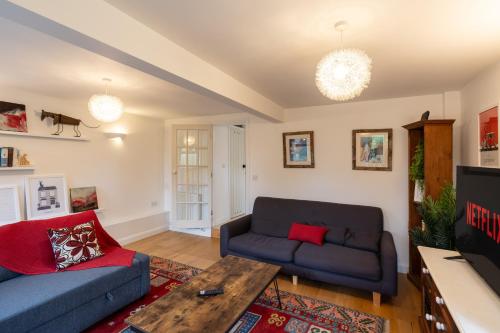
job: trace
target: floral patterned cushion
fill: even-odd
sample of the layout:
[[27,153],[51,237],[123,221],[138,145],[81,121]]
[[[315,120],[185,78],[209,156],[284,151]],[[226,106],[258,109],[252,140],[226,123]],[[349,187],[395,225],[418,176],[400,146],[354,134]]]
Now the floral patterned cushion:
[[93,259],[104,255],[99,246],[94,227],[94,221],[90,221],[76,226],[57,229],[49,229],[48,232],[55,258],[57,270],[62,270],[73,265]]

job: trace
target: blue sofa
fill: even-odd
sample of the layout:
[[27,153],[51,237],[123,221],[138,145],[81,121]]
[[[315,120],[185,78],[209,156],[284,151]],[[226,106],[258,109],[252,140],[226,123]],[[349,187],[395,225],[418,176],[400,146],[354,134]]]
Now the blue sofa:
[[0,267],[0,332],[4,333],[37,332],[63,333],[68,332],[80,332],[95,323],[148,293],[150,288],[149,263],[149,257],[143,254],[136,253],[132,267],[116,266],[38,275],[21,275]]
[[[393,296],[397,294],[397,255],[392,235],[383,229],[383,218],[382,209],[375,207],[300,200],[260,197],[255,200],[252,214],[226,224],[221,227],[220,256],[235,255],[279,265],[283,273],[319,281],[367,290],[374,293],[374,303],[380,303],[380,295]],[[325,236],[325,243],[321,246],[287,239],[289,230],[293,222],[327,227],[329,231]]]

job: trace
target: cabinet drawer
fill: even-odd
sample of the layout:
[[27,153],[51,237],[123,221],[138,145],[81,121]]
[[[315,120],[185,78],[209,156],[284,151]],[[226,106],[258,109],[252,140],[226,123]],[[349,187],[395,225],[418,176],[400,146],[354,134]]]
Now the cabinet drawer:
[[[434,313],[436,320],[434,324],[436,329],[434,330],[437,332],[441,332],[452,333],[459,332],[445,304],[439,304],[434,298]],[[435,293],[436,297],[441,298],[438,290],[436,288]],[[439,327],[435,325],[441,326]]]

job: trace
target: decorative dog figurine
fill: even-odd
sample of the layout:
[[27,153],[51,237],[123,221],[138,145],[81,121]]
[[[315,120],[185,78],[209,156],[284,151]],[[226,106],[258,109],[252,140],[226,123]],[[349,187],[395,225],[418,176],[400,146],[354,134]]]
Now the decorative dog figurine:
[[41,115],[41,119],[42,121],[47,118],[53,118],[53,125],[57,125],[57,130],[51,135],[57,135],[61,134],[64,130],[64,125],[72,125],[75,133],[75,137],[81,137],[81,133],[79,129],[79,125],[82,124],[88,128],[98,128],[99,125],[94,127],[89,125],[85,124],[82,120],[61,114],[52,113],[42,110]]

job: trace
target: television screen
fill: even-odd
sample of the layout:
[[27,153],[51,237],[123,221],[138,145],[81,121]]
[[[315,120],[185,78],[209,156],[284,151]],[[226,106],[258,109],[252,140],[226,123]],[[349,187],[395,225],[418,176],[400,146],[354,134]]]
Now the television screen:
[[458,166],[457,171],[457,220],[455,228],[456,236],[456,247],[461,254],[500,297],[500,169]]

